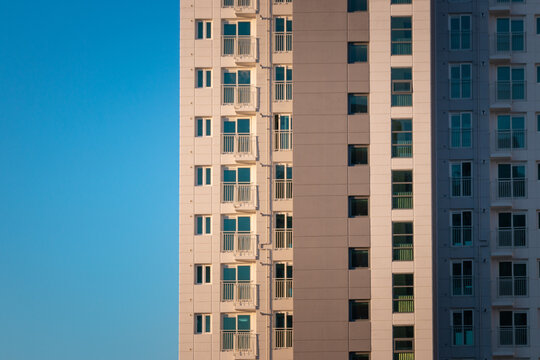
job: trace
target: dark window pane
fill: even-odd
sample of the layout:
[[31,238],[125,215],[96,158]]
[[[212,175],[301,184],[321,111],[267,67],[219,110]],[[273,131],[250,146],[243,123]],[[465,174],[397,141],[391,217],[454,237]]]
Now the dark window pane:
[[352,269],[361,267],[362,268],[367,268],[369,265],[369,251],[366,249],[349,248],[349,258],[350,268]]
[[349,145],[349,165],[367,164],[368,162],[368,151],[367,147],[363,146],[355,145]]
[[348,43],[348,63],[365,62],[367,62],[368,56],[368,45],[364,43]]
[[348,114],[366,113],[368,112],[367,95],[355,94],[349,94],[348,97]]
[[363,11],[367,11],[367,0],[348,0],[348,11],[350,12]]
[[368,198],[349,197],[349,211],[350,217],[363,216],[367,216],[368,214]]
[[353,352],[350,352],[349,355],[349,360],[369,360],[370,358],[369,354]]
[[350,307],[350,321],[361,320],[365,320],[369,319],[369,303],[364,301],[352,300],[349,301]]

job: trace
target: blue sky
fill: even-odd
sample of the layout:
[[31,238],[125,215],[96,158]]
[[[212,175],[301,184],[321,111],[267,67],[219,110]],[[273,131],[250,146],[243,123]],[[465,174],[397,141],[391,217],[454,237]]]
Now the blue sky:
[[178,122],[178,1],[108,0],[77,1],[57,0],[0,0],[0,359],[13,360],[139,360],[171,360],[177,358]]

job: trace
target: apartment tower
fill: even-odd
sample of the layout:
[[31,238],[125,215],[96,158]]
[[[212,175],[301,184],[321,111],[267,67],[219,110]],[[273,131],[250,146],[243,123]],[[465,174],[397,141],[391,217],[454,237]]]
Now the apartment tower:
[[532,0],[436,0],[180,0],[180,226],[179,359],[231,359],[386,359],[403,360],[539,359],[539,282],[540,237],[539,192],[540,84],[540,21],[540,3]]

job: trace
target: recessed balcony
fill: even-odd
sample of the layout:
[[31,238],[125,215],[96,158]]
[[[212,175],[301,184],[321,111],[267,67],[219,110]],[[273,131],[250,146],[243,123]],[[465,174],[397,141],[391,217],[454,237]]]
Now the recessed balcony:
[[238,65],[253,65],[258,61],[257,40],[254,36],[234,35],[224,35],[222,38],[222,57],[232,57]]
[[222,195],[221,202],[224,204],[228,203],[233,205],[236,210],[254,211],[257,207],[257,185],[249,183],[222,183]]
[[257,4],[257,0],[222,0],[222,8],[227,9],[233,9],[236,16],[241,17],[255,17],[258,11]]
[[252,260],[256,259],[257,255],[257,235],[251,232],[229,231],[223,231],[221,234],[222,242],[221,240],[222,245],[221,250],[222,253],[229,253],[233,254],[236,260]]
[[237,310],[254,310],[257,306],[257,285],[250,281],[234,281],[236,280],[229,281],[223,280],[221,286],[221,302],[232,302]]
[[252,331],[232,330],[221,330],[221,351],[226,352],[232,352],[234,357],[237,359],[255,359],[257,356],[257,340],[256,336]]
[[248,84],[244,85],[227,84],[222,86],[222,105],[226,106],[230,105],[234,106],[235,111],[239,113],[255,113],[258,107],[257,96],[257,87]]
[[222,155],[232,155],[236,161],[241,162],[255,162],[257,155],[256,136],[251,134],[231,133],[225,133],[221,135],[222,145]]

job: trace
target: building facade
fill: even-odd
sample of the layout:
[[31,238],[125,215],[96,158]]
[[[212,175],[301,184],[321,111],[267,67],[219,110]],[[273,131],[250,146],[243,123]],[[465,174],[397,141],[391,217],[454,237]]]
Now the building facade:
[[180,0],[180,191],[179,358],[183,359],[539,359],[540,283],[539,276],[540,240],[540,90],[540,3],[532,0],[447,0]]

